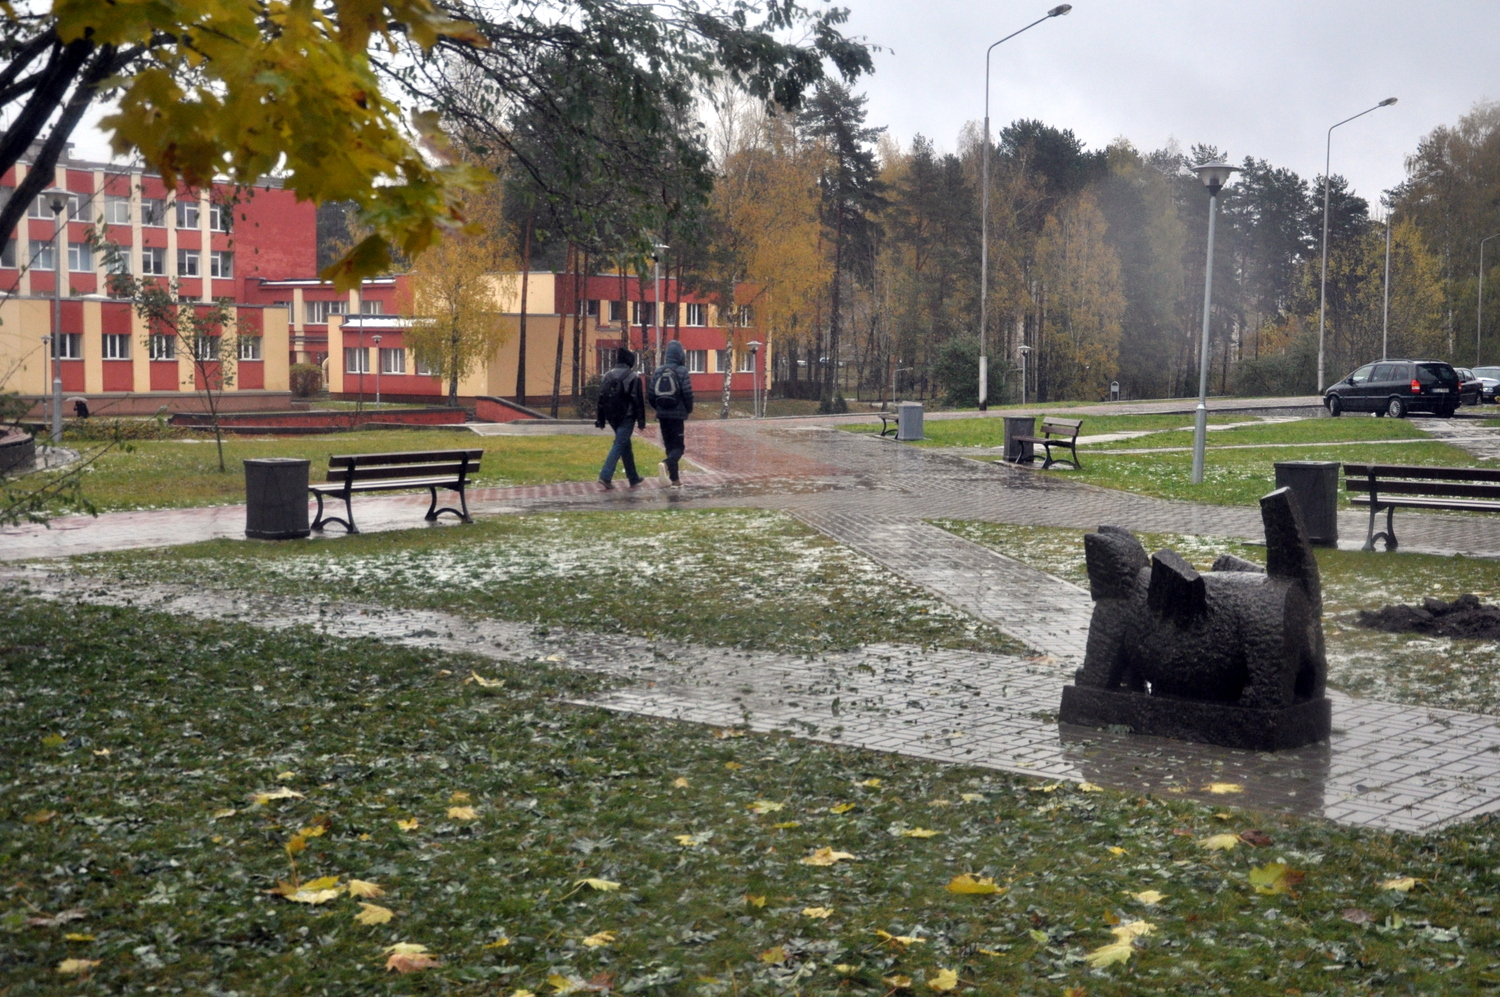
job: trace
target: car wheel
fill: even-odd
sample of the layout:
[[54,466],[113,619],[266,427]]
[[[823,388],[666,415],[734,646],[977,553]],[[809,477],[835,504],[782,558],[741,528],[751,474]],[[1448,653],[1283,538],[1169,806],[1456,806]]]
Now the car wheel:
[[1399,398],[1394,397],[1389,400],[1386,410],[1387,414],[1392,418],[1404,418],[1406,414],[1406,407],[1404,402]]
[[1328,400],[1328,406],[1331,417],[1338,417],[1342,414],[1343,406],[1340,397],[1336,395],[1331,395]]

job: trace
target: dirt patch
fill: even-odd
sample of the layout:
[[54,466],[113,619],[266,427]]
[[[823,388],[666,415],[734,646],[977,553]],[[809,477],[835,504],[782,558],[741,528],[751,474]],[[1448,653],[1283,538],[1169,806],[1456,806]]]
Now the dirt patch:
[[1474,594],[1464,594],[1451,602],[1429,597],[1420,605],[1389,605],[1375,611],[1359,611],[1357,625],[1365,628],[1395,633],[1409,632],[1429,636],[1469,639],[1500,639],[1500,607],[1482,604]]

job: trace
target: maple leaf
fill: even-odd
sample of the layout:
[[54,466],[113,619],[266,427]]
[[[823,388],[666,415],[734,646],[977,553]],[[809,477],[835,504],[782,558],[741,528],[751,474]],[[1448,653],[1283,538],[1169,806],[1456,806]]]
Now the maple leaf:
[[586,947],[595,948],[608,946],[615,941],[616,937],[615,933],[610,931],[601,931],[583,939],[583,943]]
[[1002,890],[991,877],[976,877],[968,872],[956,876],[947,884],[946,889],[951,892],[958,894],[985,895],[1001,893]]
[[827,846],[814,850],[814,853],[799,860],[800,864],[815,866],[831,866],[842,860],[855,860],[856,856],[850,853],[835,850],[830,847]]
[[1405,893],[1410,892],[1418,882],[1422,882],[1422,880],[1409,876],[1392,878],[1382,881],[1379,885],[1380,889]]
[[709,831],[704,831],[691,834],[674,835],[675,840],[681,845],[685,847],[696,847],[709,841],[713,836],[713,832]]
[[305,799],[304,794],[283,786],[272,790],[249,794],[249,801],[254,805],[263,805],[272,801],[286,799]]
[[359,924],[374,926],[388,923],[393,918],[393,912],[389,909],[375,904],[360,902],[361,912],[354,917]]
[[1134,920],[1111,928],[1111,933],[1120,941],[1131,941],[1136,938],[1155,933],[1156,925],[1148,921],[1142,920]]
[[455,790],[450,795],[449,802],[454,803],[465,803],[471,801],[471,796],[467,791]]
[[945,969],[940,971],[926,981],[927,987],[940,992],[948,992],[954,990],[958,984],[958,977],[956,971]]
[[912,982],[911,977],[899,974],[888,977],[883,977],[883,982],[895,989],[910,989]]
[[374,898],[384,895],[385,890],[377,884],[373,882],[354,879],[350,879],[347,885],[348,894],[353,897]]
[[910,945],[926,942],[926,938],[918,936],[897,936],[883,930],[876,929],[875,934],[893,947],[905,948]]
[[758,960],[769,965],[775,965],[783,963],[787,960],[787,954],[783,946],[777,945],[762,952],[757,956]]
[[783,810],[785,804],[766,800],[758,800],[748,805],[748,809],[757,814],[766,814]]
[[1159,903],[1167,897],[1158,891],[1154,890],[1147,890],[1130,894],[1131,897],[1141,903],[1148,906],[1153,906]]
[[1292,892],[1292,888],[1304,878],[1305,873],[1292,869],[1283,863],[1277,862],[1251,869],[1247,877],[1257,893],[1265,895],[1274,895]]
[[685,777],[680,776],[673,780],[672,786],[676,788],[690,788],[690,781]]
[[433,967],[439,964],[437,957],[430,954],[424,945],[412,943],[397,943],[384,947],[382,951],[388,955],[386,970],[403,974],[410,973]]
[[1105,849],[1116,857],[1127,854],[1127,850],[1119,846],[1109,846]]
[[620,889],[620,883],[597,878],[585,878],[577,881],[572,885],[576,886],[586,885],[597,891],[616,891]]
[[832,806],[828,808],[831,813],[842,815],[856,809],[857,805],[851,802],[846,802]]
[[1197,842],[1200,847],[1209,850],[1230,851],[1242,842],[1238,835],[1225,833],[1210,836]]
[[858,785],[869,788],[879,788],[882,784],[882,780],[879,778],[871,778],[858,783]]
[[489,679],[479,675],[476,671],[471,670],[470,675],[464,679],[461,684],[466,685],[473,684],[482,689],[497,689],[502,688],[505,684],[504,680]]
[[79,958],[69,958],[60,962],[55,969],[57,973],[65,975],[76,975],[85,974],[94,967],[100,965],[100,960],[91,960]]
[[554,993],[563,994],[569,994],[586,988],[586,984],[582,980],[573,979],[558,973],[548,975],[547,983],[554,987]]
[[746,894],[744,897],[746,904],[758,908],[764,908],[767,898],[765,895],[754,895]]
[[479,816],[475,808],[468,806],[454,806],[447,810],[448,819],[467,821],[477,820]]
[[397,819],[395,822],[398,828],[405,832],[411,832],[416,830],[420,825],[419,819],[414,818],[407,819]]
[[807,907],[802,910],[802,914],[807,917],[815,919],[826,919],[831,916],[834,911],[832,908],[820,907]]
[[1244,789],[1243,785],[1237,783],[1221,782],[1213,782],[1203,787],[1203,791],[1216,795],[1233,794],[1243,793]]
[[337,875],[318,878],[297,886],[283,882],[271,891],[282,896],[289,901],[314,905],[325,903],[342,895],[345,891],[345,887],[339,884]]
[[910,838],[930,838],[939,835],[940,831],[918,827],[900,831],[900,836]]

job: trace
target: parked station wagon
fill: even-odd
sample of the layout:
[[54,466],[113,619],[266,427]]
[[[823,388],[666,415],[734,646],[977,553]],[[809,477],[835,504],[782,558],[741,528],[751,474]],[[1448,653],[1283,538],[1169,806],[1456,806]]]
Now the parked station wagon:
[[1426,360],[1383,360],[1362,367],[1328,388],[1323,402],[1333,416],[1346,412],[1372,412],[1379,416],[1403,417],[1409,413],[1430,413],[1444,418],[1451,417],[1459,405],[1460,379],[1454,367],[1447,362]]

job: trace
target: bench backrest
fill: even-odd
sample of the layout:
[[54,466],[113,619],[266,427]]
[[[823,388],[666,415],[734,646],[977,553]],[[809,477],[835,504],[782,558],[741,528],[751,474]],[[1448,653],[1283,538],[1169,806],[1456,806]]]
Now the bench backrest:
[[1500,468],[1466,468],[1363,464],[1344,463],[1346,491],[1390,495],[1429,495],[1453,497],[1500,499]]
[[1082,420],[1073,420],[1047,417],[1042,420],[1041,432],[1047,436],[1065,436],[1069,438],[1076,438],[1081,427]]
[[463,480],[478,472],[483,449],[402,452],[330,456],[327,481],[338,483],[387,479],[426,477],[448,477]]

